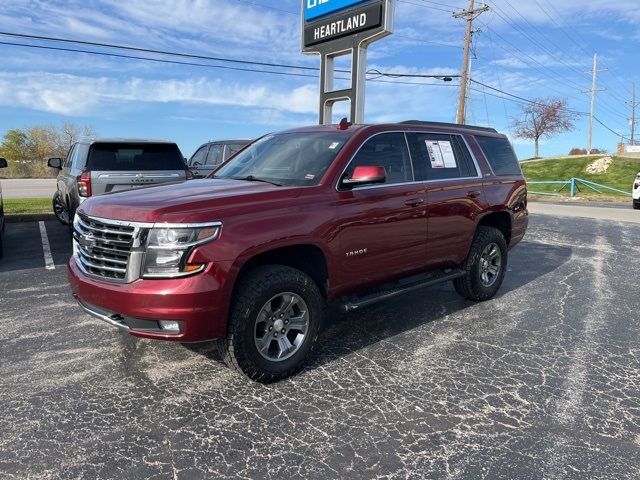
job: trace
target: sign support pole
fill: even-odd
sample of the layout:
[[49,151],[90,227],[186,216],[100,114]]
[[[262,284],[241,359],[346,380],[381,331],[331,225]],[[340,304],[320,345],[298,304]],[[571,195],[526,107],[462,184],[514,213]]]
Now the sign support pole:
[[[333,106],[339,101],[350,101],[349,114],[351,123],[364,123],[367,49],[370,43],[390,34],[393,30],[393,23],[395,0],[362,0],[350,2],[358,5],[348,8],[339,8],[334,12],[322,16],[318,19],[306,20],[309,7],[314,0],[303,0],[302,31],[302,53],[320,55],[319,124],[324,125],[333,123]],[[346,55],[351,55],[351,75],[349,87],[337,90],[334,87],[336,77],[335,58]],[[352,26],[354,33],[348,34],[348,26]],[[326,40],[319,39],[322,35],[327,36]]]

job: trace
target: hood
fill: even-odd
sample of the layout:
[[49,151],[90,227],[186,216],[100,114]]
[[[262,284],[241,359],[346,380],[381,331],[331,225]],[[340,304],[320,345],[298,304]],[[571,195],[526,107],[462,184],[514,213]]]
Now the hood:
[[267,202],[295,198],[300,194],[300,187],[280,187],[262,182],[222,179],[202,179],[145,188],[140,188],[89,198],[79,207],[79,211],[91,216],[117,220],[144,222],[194,223],[220,220],[221,215],[230,210],[236,211],[248,208],[255,209]]

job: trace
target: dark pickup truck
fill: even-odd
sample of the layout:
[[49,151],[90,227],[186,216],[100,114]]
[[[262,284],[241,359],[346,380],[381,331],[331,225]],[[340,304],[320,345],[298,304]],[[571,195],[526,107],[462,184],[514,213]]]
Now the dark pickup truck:
[[210,178],[86,199],[78,209],[74,224],[74,253],[67,266],[74,295],[86,312],[136,336],[184,342],[218,339],[228,365],[259,381],[270,382],[291,374],[301,368],[318,335],[327,302],[335,303],[350,311],[405,292],[450,280],[461,295],[476,302],[492,298],[500,288],[506,271],[508,250],[523,238],[528,222],[526,184],[508,138],[488,128],[415,121],[380,125],[352,125],[344,121],[337,125],[308,127],[263,136],[218,168]]

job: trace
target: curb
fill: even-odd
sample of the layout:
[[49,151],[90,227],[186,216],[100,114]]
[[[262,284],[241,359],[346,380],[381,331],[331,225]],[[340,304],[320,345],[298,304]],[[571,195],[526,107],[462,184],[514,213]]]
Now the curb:
[[547,204],[566,206],[598,207],[601,208],[627,209],[631,209],[631,201],[618,202],[588,201],[554,200],[528,199],[528,203]]
[[54,213],[40,213],[36,214],[5,214],[4,218],[5,218],[6,223],[33,222],[38,221],[44,221],[55,220],[56,218]]

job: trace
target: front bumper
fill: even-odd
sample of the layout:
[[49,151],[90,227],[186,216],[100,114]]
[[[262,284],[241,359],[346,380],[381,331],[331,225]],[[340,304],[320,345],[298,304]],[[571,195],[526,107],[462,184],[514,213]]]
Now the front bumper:
[[[68,262],[68,275],[74,296],[86,312],[133,335],[146,338],[190,342],[205,341],[226,336],[227,320],[227,312],[223,298],[223,288],[227,272],[227,264],[211,264],[204,272],[190,277],[158,280],[148,279],[140,279],[130,283],[112,283],[91,278],[85,275],[78,267],[73,257]],[[162,329],[159,324],[161,320],[180,322],[180,332],[170,333]]]

